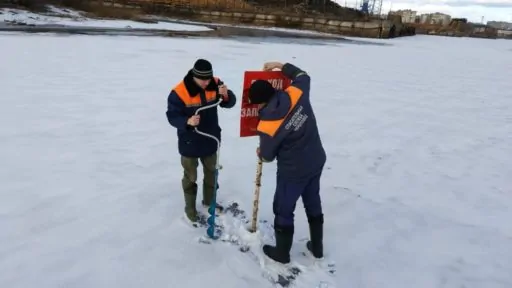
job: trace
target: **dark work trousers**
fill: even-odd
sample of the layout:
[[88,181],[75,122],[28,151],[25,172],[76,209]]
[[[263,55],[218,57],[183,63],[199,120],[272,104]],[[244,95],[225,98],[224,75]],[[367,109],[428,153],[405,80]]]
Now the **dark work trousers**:
[[181,162],[183,169],[184,167],[184,172],[182,180],[182,186],[185,194],[192,195],[194,196],[194,204],[197,191],[197,169],[200,160],[203,167],[203,201],[208,205],[212,201],[214,192],[215,184],[216,158],[217,154],[213,154],[206,157],[197,158],[187,157],[181,156]]
[[301,197],[303,202],[306,214],[309,217],[314,217],[322,214],[322,208],[320,194],[320,184],[321,172],[311,177],[296,182],[286,181],[277,177],[276,189],[273,204],[273,211],[275,216],[274,225],[283,227],[286,226],[294,226],[294,213],[298,199]]

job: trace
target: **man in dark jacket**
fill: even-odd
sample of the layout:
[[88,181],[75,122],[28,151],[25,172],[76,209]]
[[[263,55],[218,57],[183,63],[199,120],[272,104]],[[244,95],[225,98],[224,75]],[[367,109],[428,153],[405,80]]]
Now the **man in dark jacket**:
[[260,139],[260,145],[257,151],[258,156],[265,162],[270,162],[277,158],[277,178],[276,189],[273,202],[273,210],[275,215],[274,224],[276,246],[264,245],[263,250],[266,255],[276,261],[283,263],[290,262],[290,250],[293,242],[294,226],[294,212],[298,198],[302,198],[308,220],[311,240],[306,245],[308,250],[317,258],[323,258],[323,215],[320,194],[320,179],[326,159],[326,155],[320,138],[316,120],[310,101],[310,75],[290,63],[283,64],[276,62],[265,63],[264,70],[271,71],[275,69],[281,69],[284,75],[293,80],[291,86],[283,91],[274,89],[268,81],[258,80],[253,83],[249,90],[249,102],[260,105],[258,131]]
[[[184,172],[182,183],[185,200],[185,213],[188,219],[195,223],[198,219],[196,207],[197,189],[197,170],[199,159],[203,167],[203,198],[202,203],[205,207],[209,206],[214,194],[217,144],[215,140],[197,133],[193,129],[197,127],[199,131],[211,134],[221,140],[221,129],[218,122],[218,114],[217,107],[201,110],[198,115],[194,115],[198,108],[215,103],[222,97],[223,101],[219,106],[226,108],[232,108],[236,103],[236,98],[233,92],[224,85],[221,80],[213,76],[213,70],[210,61],[200,59],[195,62],[194,66],[187,74],[182,81],[173,88],[168,97],[167,116],[168,121],[177,131],[179,152],[181,156],[181,162]],[[216,209],[222,211],[223,207],[216,203]]]

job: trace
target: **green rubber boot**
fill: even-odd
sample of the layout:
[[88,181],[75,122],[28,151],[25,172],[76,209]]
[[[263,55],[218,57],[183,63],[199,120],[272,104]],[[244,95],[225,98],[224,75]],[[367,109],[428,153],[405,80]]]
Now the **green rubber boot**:
[[[217,192],[219,187],[218,185],[218,181],[216,186],[215,184],[216,162],[216,154],[206,157],[200,158],[203,166],[204,179],[203,182],[203,196],[202,205],[208,209],[213,199],[215,188],[217,186]],[[217,203],[215,203],[216,213],[221,213],[224,211],[224,207]]]
[[198,214],[196,208],[197,189],[197,185],[195,184],[184,190],[185,206],[185,212],[188,219],[192,222],[197,222],[198,218]]

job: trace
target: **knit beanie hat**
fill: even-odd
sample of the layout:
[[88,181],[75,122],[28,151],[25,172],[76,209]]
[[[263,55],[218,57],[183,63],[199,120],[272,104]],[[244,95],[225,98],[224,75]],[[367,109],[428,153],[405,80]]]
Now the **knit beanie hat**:
[[210,62],[204,59],[198,59],[195,63],[193,68],[192,71],[193,76],[200,79],[207,80],[212,78],[213,76],[213,71],[212,66]]
[[260,104],[268,102],[273,95],[274,95],[276,91],[273,87],[268,81],[264,80],[256,80],[256,81],[252,83],[249,89],[249,93],[248,94],[250,103],[253,104]]

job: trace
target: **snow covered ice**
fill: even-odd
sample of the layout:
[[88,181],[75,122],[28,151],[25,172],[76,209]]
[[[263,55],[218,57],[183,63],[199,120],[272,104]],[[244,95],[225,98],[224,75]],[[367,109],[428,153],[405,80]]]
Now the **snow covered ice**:
[[[309,266],[295,283],[297,287],[383,288],[430,288],[437,287],[512,288],[512,83],[510,79],[512,41],[420,36],[389,40],[371,40],[393,44],[388,46],[340,44],[302,45],[263,39],[255,41],[238,40],[36,35],[0,33],[1,52],[0,81],[0,287],[18,288],[75,287],[201,287],[212,284],[228,287],[271,287],[256,263],[227,243],[204,245],[195,240],[206,232],[186,226],[183,220],[183,194],[180,187],[181,172],[175,132],[165,118],[167,95],[199,56],[211,60],[216,74],[240,97],[244,70],[260,70],[265,61],[289,61],[309,72],[312,78],[312,100],[329,160],[321,183],[325,215],[325,260],[336,262],[336,275],[326,276]],[[256,138],[238,138],[240,102],[231,110],[220,109],[220,122],[223,129],[219,201],[238,201],[245,211],[251,214],[256,163]],[[259,219],[271,221],[276,165],[264,164]],[[296,212],[296,233],[291,257],[298,261],[308,236],[307,224],[300,200]],[[258,239],[250,239],[255,247],[262,245]]]

